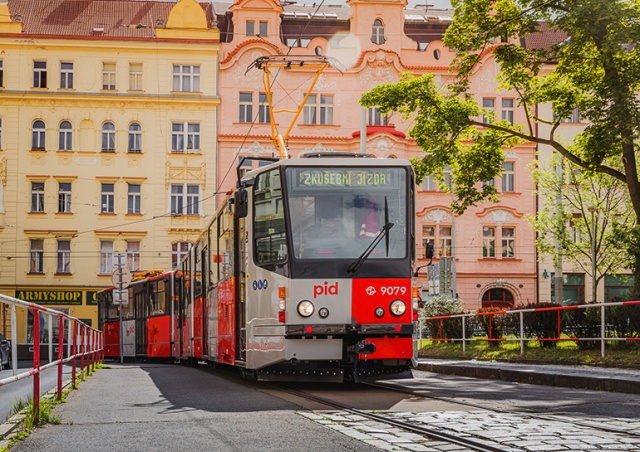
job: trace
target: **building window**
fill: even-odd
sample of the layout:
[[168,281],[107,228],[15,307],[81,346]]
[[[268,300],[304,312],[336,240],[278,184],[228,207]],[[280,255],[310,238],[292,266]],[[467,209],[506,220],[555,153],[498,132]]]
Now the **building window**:
[[115,187],[114,183],[101,183],[101,213],[114,213]]
[[191,246],[190,242],[180,242],[172,244],[172,269],[175,269],[181,261],[183,259],[187,256]]
[[249,92],[239,92],[239,122],[244,123],[251,123],[252,121],[253,114],[252,112],[253,94]]
[[200,66],[182,65],[173,65],[173,91],[186,92],[200,92]]
[[441,257],[448,256],[452,256],[452,226],[439,226],[439,256]]
[[[581,122],[581,118],[579,109],[576,106],[569,115],[565,118],[560,119],[559,122],[566,123],[579,123]],[[557,117],[554,111],[554,118],[558,118]]]
[[114,246],[113,241],[100,241],[100,265],[99,274],[108,274],[112,272],[113,268]]
[[47,63],[44,61],[34,61],[33,86],[35,88],[47,88],[47,68],[46,70]]
[[32,126],[32,149],[39,149],[44,150],[45,148],[46,130],[45,123],[41,120],[35,120]]
[[57,258],[56,273],[61,273],[70,274],[70,261],[71,253],[70,244],[71,242],[67,240],[57,240]]
[[199,153],[200,149],[200,124],[192,123],[172,123],[172,153]]
[[72,184],[69,182],[59,182],[58,201],[58,213],[68,213],[72,211]]
[[615,276],[605,275],[604,279],[605,289],[605,299],[607,302],[624,301],[629,300],[634,283],[634,277],[631,275]]
[[255,21],[251,20],[247,20],[249,21],[246,21],[246,36],[255,36]]
[[[585,275],[582,273],[566,273],[562,275],[563,279],[563,300],[561,300],[557,303],[564,304],[584,304],[585,300]],[[551,273],[551,302],[556,302],[555,297],[555,273]]]
[[259,24],[259,34],[261,37],[265,37],[268,36],[268,22],[266,21],[260,21]]
[[270,114],[268,101],[266,93],[259,93],[258,119],[258,123],[270,123]]
[[141,143],[142,137],[141,127],[140,124],[134,122],[129,125],[128,138],[128,153],[141,153],[142,151]]
[[382,22],[380,19],[376,19],[373,24],[372,28],[372,32],[371,41],[375,44],[380,45],[385,43],[386,39],[384,35],[384,27]]
[[31,212],[44,212],[44,204],[45,186],[45,182],[31,182]]
[[333,124],[333,95],[320,95],[320,124]]
[[73,89],[74,85],[73,74],[73,62],[61,62],[60,83],[60,88],[65,89]]
[[304,124],[317,124],[316,112],[317,114],[317,95],[311,93],[307,98],[303,111],[303,118]]
[[502,192],[515,192],[514,185],[514,162],[502,162]]
[[127,267],[132,271],[140,271],[140,241],[126,241],[126,253]]
[[199,214],[199,185],[184,184],[171,184],[171,204],[170,209],[171,213],[180,215],[184,214],[189,215],[194,215]]
[[0,60],[0,87],[4,87],[3,80],[3,60]]
[[436,191],[437,187],[437,184],[434,175],[429,175],[423,179],[422,185],[422,189],[425,191]]
[[143,66],[142,63],[129,63],[129,91],[142,91],[143,87],[142,82],[142,70]]
[[102,90],[116,90],[116,63],[103,63],[103,85]]
[[426,253],[427,247],[429,243],[434,247],[434,254],[435,252],[435,245],[436,241],[435,230],[435,226],[431,226],[423,225],[422,230],[422,242],[423,250],[422,257],[426,257]]
[[30,242],[30,266],[29,273],[44,273],[44,239],[31,239]]
[[72,150],[72,124],[68,121],[62,121],[59,127],[59,145],[58,150]]
[[501,231],[502,247],[502,258],[515,258],[515,228],[511,227],[502,227]]
[[508,121],[512,126],[514,123],[514,99],[510,98],[506,98],[501,100],[502,106],[501,115],[501,119]]
[[495,258],[496,238],[496,227],[483,227],[483,258]]
[[388,119],[386,115],[381,115],[379,107],[373,107],[367,109],[367,119],[368,117],[367,124],[369,126],[384,126],[388,125]]
[[[450,166],[446,164],[444,169],[443,176],[443,183],[446,187],[451,188],[452,178],[452,171]],[[439,191],[443,191],[442,190],[439,186],[438,189]]]
[[141,214],[141,184],[128,183],[128,207],[127,214]]
[[2,149],[2,120],[0,117],[0,149]]
[[482,123],[487,124],[493,122],[494,117],[495,113],[495,98],[482,98],[482,108],[487,111],[482,115]]
[[102,127],[102,142],[101,151],[111,153],[115,152],[115,125],[111,122],[105,122]]

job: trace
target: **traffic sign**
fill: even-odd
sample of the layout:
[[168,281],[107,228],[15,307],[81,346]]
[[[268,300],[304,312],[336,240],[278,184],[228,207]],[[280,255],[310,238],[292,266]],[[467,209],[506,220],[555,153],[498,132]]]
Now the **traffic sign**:
[[114,305],[118,305],[122,304],[123,306],[127,306],[129,301],[128,292],[129,291],[125,289],[121,290],[114,289],[113,292],[113,301]]
[[116,288],[120,287],[120,283],[122,284],[121,288],[123,289],[127,288],[130,284],[132,280],[132,275],[129,269],[125,267],[120,268],[116,268],[113,273],[111,279],[112,283]]

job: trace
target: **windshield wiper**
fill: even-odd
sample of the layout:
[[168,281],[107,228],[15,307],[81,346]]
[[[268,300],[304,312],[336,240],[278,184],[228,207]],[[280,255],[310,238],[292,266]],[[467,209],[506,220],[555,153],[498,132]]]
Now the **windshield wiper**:
[[350,273],[355,273],[366,260],[377,245],[385,236],[386,238],[386,252],[387,258],[389,253],[389,231],[394,225],[394,223],[389,222],[389,215],[387,202],[387,198],[385,196],[385,223],[384,225],[372,242],[354,262],[348,267],[347,272]]

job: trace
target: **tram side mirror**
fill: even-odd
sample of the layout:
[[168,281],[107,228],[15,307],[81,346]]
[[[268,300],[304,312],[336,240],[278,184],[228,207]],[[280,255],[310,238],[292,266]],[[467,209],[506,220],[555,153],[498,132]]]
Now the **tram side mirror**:
[[431,242],[427,242],[425,252],[425,258],[431,259],[434,255],[434,244]]
[[234,218],[245,218],[248,214],[248,194],[246,189],[240,189],[235,192],[234,197],[234,206],[235,204]]

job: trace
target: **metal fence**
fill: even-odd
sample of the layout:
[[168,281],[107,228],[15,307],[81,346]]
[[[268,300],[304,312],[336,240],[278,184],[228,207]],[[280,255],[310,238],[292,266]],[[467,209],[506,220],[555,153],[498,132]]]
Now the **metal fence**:
[[[0,380],[0,387],[26,378],[33,377],[33,406],[35,423],[38,419],[40,396],[40,375],[44,370],[57,366],[58,373],[57,390],[57,399],[61,400],[63,384],[62,377],[64,364],[70,362],[72,366],[72,384],[76,384],[77,365],[81,366],[79,371],[83,373],[86,366],[95,371],[95,365],[103,360],[103,336],[102,332],[65,313],[39,305],[0,294],[0,302],[6,315],[6,306],[10,307],[11,331],[11,354],[12,376]],[[32,319],[33,355],[33,367],[20,373],[18,371],[17,337],[16,321],[16,308],[23,308],[33,313]],[[41,330],[40,319],[41,315],[47,318],[49,335],[48,340],[49,362],[41,366]],[[53,359],[53,321],[58,322],[57,353],[57,360]],[[67,347],[66,359],[63,352],[65,343]],[[65,330],[68,336],[65,342]]]
[[[491,342],[508,341],[520,341],[520,354],[524,354],[525,343],[532,341],[547,342],[571,341],[575,342],[584,341],[600,341],[601,356],[605,357],[606,343],[620,341],[640,341],[640,324],[631,326],[632,334],[624,336],[613,330],[607,320],[606,309],[617,306],[633,306],[640,305],[640,301],[626,301],[622,302],[614,302],[564,306],[513,309],[509,310],[489,310],[447,315],[429,316],[420,316],[419,321],[418,339],[424,338],[425,323],[431,321],[432,328],[438,330],[436,335],[432,330],[429,340],[436,341],[444,341],[461,342],[465,352],[467,342],[476,341],[487,341]],[[599,309],[599,335],[595,337],[577,337],[576,332],[571,330],[567,324],[566,317],[563,322],[563,313],[579,309]],[[540,314],[544,312],[556,312],[555,337],[549,336],[525,336],[525,327],[524,314],[529,313]],[[505,337],[497,333],[493,319],[498,316],[515,317],[515,322],[511,319],[515,337]],[[474,336],[469,337],[469,325],[478,325],[483,317],[487,318],[488,331],[481,337]],[[445,321],[460,320],[460,337],[449,337],[445,332]],[[629,317],[629,322],[635,321]]]

